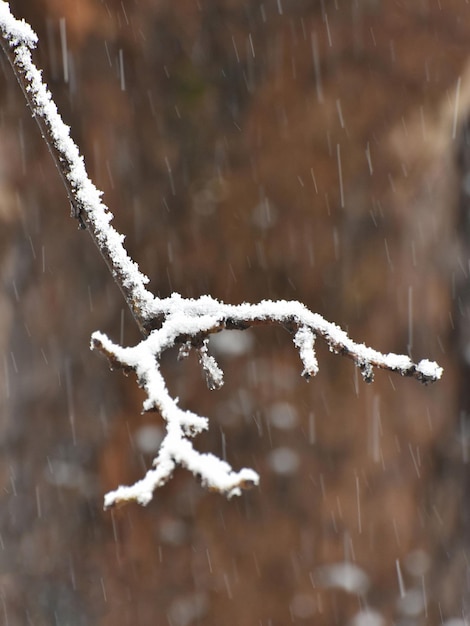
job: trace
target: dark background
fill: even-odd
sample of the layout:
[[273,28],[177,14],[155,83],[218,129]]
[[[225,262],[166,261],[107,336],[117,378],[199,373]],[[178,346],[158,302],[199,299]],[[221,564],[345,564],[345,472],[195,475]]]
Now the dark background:
[[[0,58],[0,447],[0,612],[6,625],[233,626],[439,624],[470,612],[468,581],[468,391],[469,157],[466,122],[470,101],[470,6],[461,1],[297,1],[17,0],[10,3],[14,14],[29,21],[41,39],[35,58],[73,135],[131,253],[159,295],[197,296],[206,293],[232,303],[282,298],[299,300],[375,348],[438,361],[445,369],[443,380],[430,388],[382,371],[366,386],[351,363],[318,346],[320,374],[308,384],[300,377],[302,366],[287,332],[258,328],[213,349],[225,371],[226,384],[220,392],[207,391],[194,356],[181,364],[173,352],[163,358],[168,384],[183,406],[210,417],[211,431],[196,438],[197,448],[225,455],[234,467],[252,466],[261,474],[261,487],[229,501],[203,490],[194,477],[180,469],[146,509],[131,505],[109,513],[102,510],[104,492],[142,477],[162,428],[158,416],[140,415],[142,395],[132,378],[109,372],[105,361],[89,350],[90,334],[98,329],[129,345],[139,340],[138,331],[90,238],[71,221],[65,190],[5,59]],[[351,591],[337,588],[330,565],[346,562],[359,568],[350,578]]]

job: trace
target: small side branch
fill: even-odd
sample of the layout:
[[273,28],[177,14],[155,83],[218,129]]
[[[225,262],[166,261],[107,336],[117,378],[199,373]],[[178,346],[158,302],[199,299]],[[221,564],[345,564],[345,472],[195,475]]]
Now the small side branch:
[[159,368],[158,359],[163,346],[167,345],[168,338],[163,330],[152,331],[148,338],[133,348],[124,348],[112,342],[106,335],[96,332],[92,338],[92,349],[97,349],[107,357],[112,367],[118,367],[126,371],[135,371],[139,385],[146,391],[147,397],[143,406],[144,411],[157,409],[165,421],[167,430],[152,468],[143,479],[132,486],[126,487],[122,486],[107,495],[104,502],[106,508],[134,499],[141,504],[147,504],[151,499],[156,488],[166,483],[171,477],[176,466],[180,465],[200,477],[202,484],[211,490],[225,494],[229,497],[240,494],[242,490],[258,484],[260,476],[253,470],[244,468],[237,472],[226,462],[210,453],[201,453],[194,449],[191,438],[209,427],[206,418],[180,408],[177,401],[170,396]]
[[319,367],[314,348],[315,336],[311,329],[302,325],[297,331],[294,338],[294,344],[299,350],[299,354],[304,367],[302,374],[307,380],[318,373]]
[[206,381],[207,385],[210,390],[216,390],[222,388],[224,381],[223,372],[218,365],[214,357],[208,354],[208,337],[203,342],[202,346],[198,349],[199,357],[199,362],[201,365]]
[[335,324],[326,320],[320,315],[311,311],[299,301],[276,301],[266,300],[255,304],[245,303],[234,305],[223,303],[209,296],[203,296],[198,299],[184,299],[178,294],[174,294],[170,297],[159,301],[158,313],[162,312],[167,320],[181,331],[173,333],[170,343],[180,345],[195,338],[219,332],[225,329],[234,329],[243,330],[258,326],[277,325],[294,334],[294,345],[298,348],[304,368],[303,375],[308,378],[315,375],[318,370],[318,364],[314,349],[314,343],[316,338],[325,342],[331,352],[352,360],[360,369],[366,382],[373,381],[373,368],[383,369],[398,373],[403,376],[412,377],[425,384],[435,382],[441,378],[443,369],[436,363],[425,359],[415,364],[408,356],[392,353],[384,354],[363,344],[354,342],[345,331]]

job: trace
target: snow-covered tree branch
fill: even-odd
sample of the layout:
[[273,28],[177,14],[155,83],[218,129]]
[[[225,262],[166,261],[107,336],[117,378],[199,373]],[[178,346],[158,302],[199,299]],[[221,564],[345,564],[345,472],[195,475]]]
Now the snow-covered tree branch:
[[181,408],[168,391],[159,364],[160,356],[170,348],[179,347],[181,359],[194,350],[197,355],[209,388],[217,390],[223,383],[223,372],[213,357],[208,354],[208,340],[211,334],[224,330],[241,330],[260,325],[279,325],[292,334],[294,347],[299,350],[302,374],[307,380],[319,371],[314,345],[317,338],[324,341],[333,353],[348,357],[360,369],[365,382],[372,382],[375,368],[384,369],[428,383],[438,380],[443,372],[437,363],[425,359],[415,364],[407,355],[384,354],[352,340],[344,331],[296,301],[264,301],[254,304],[229,305],[207,296],[196,299],[185,299],[176,293],[165,299],[156,297],[147,288],[148,279],[129,256],[124,246],[124,237],[111,226],[112,214],[101,200],[101,193],[89,179],[81,156],[58,112],[50,93],[32,59],[32,51],[37,44],[37,36],[27,23],[14,18],[7,3],[0,0],[0,42],[62,177],[72,208],[72,214],[90,235],[103,256],[129,307],[143,335],[142,341],[135,347],[121,347],[101,332],[94,332],[90,346],[107,356],[111,367],[134,372],[138,383],[148,394],[143,406],[144,411],[158,411],[166,423],[166,433],[152,468],[143,479],[130,487],[121,487],[105,496],[105,506],[109,507],[130,500],[145,504],[150,501],[156,488],[168,481],[177,465],[185,467],[200,478],[206,487],[232,496],[258,483],[259,477],[253,470],[244,468],[237,472],[226,462],[211,454],[201,454],[193,446],[191,438],[208,427],[208,419]]

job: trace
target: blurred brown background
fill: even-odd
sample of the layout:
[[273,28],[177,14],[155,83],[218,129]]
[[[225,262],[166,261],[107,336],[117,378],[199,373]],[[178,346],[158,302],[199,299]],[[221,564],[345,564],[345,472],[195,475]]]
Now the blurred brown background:
[[235,467],[252,466],[261,474],[261,487],[230,501],[202,489],[196,479],[181,469],[145,510],[133,504],[110,513],[101,511],[104,492],[140,478],[149,466],[162,431],[158,416],[140,416],[142,396],[133,379],[109,372],[106,362],[88,349],[91,332],[99,329],[128,344],[140,339],[119,293],[87,235],[75,227],[61,182],[4,58],[0,58],[0,346],[1,350],[0,401],[0,621],[6,625],[233,626],[439,624],[465,618],[469,609],[468,359],[470,146],[467,119],[470,103],[470,6],[462,1],[372,0],[165,1],[159,0],[14,0],[11,11],[30,22],[41,38],[35,57],[96,183],[100,187],[132,254],[158,294],[211,295],[233,303],[271,298],[297,299],[373,347],[437,360],[446,369],[443,380],[431,388],[378,371],[374,385],[366,385],[350,363],[319,347],[320,374],[308,384],[300,377],[301,364],[288,334],[267,328],[218,338],[210,343],[225,371],[226,385],[220,392],[208,392],[194,358],[181,363],[172,352],[164,360],[168,384],[183,406],[211,417],[211,431],[197,438],[196,446],[225,456]]

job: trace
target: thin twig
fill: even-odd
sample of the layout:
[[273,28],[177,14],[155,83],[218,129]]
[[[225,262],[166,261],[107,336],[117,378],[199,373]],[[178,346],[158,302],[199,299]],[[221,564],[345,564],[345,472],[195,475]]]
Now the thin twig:
[[124,238],[111,225],[112,214],[101,200],[101,194],[89,179],[81,156],[58,112],[50,94],[31,58],[31,50],[37,45],[37,37],[29,25],[13,17],[6,2],[0,0],[0,42],[60,174],[72,207],[72,214],[89,233],[104,258],[130,309],[144,337],[136,347],[123,347],[113,342],[104,334],[95,331],[90,347],[104,353],[112,367],[135,372],[138,383],[147,393],[143,406],[144,411],[158,411],[166,422],[167,431],[152,468],[141,481],[130,487],[120,487],[105,497],[106,508],[133,499],[144,505],[150,501],[156,488],[169,480],[176,466],[181,465],[200,477],[205,486],[231,496],[258,483],[259,477],[254,470],[244,468],[236,473],[228,463],[211,454],[202,454],[195,450],[190,439],[208,427],[208,419],[179,408],[177,400],[170,396],[159,367],[159,360],[163,352],[174,346],[180,346],[180,356],[187,356],[191,348],[195,349],[210,388],[219,388],[223,383],[223,373],[213,357],[208,354],[208,339],[211,334],[224,330],[245,329],[260,325],[280,325],[293,334],[293,343],[298,350],[303,366],[302,375],[308,379],[317,373],[318,367],[314,344],[317,337],[324,341],[332,352],[349,358],[359,367],[366,383],[373,381],[373,368],[382,368],[428,383],[438,380],[443,372],[437,363],[425,360],[415,363],[406,355],[383,354],[362,344],[355,343],[342,329],[295,301],[264,301],[254,304],[229,305],[205,295],[196,300],[182,298],[178,293],[160,300],[144,287],[148,279],[131,259],[123,245]]
[[[156,299],[144,286],[148,281],[128,255],[122,244],[123,238],[109,223],[113,217],[107,206],[101,201],[101,193],[89,179],[82,156],[69,134],[69,128],[63,121],[47,87],[42,81],[41,73],[32,62],[31,51],[36,45],[37,37],[31,27],[23,21],[16,20],[11,14],[7,3],[0,1],[0,43],[29,107],[58,170],[72,208],[72,216],[77,219],[81,228],[86,229],[105,261],[136,321],[144,336],[150,331],[146,314],[149,304]],[[152,321],[154,325],[160,322],[154,316]]]

